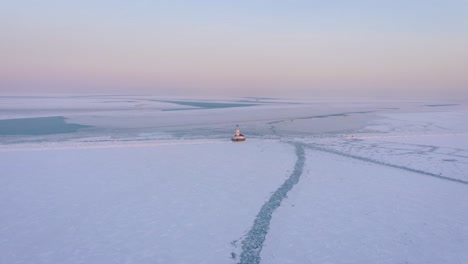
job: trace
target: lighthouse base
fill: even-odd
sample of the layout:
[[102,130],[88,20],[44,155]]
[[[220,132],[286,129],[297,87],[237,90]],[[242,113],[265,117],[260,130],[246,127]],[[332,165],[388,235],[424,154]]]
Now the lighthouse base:
[[234,142],[241,142],[246,141],[246,138],[244,137],[233,137],[232,140]]

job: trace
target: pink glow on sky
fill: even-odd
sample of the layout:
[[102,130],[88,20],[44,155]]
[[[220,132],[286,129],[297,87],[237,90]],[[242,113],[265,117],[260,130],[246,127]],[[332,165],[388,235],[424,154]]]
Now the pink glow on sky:
[[0,93],[35,93],[62,92],[85,93],[138,93],[162,95],[211,95],[272,96],[321,96],[424,97],[468,98],[468,4],[462,1],[446,1],[444,7],[422,7],[414,4],[406,7],[410,11],[392,10],[395,6],[386,2],[380,6],[367,1],[359,2],[358,8],[343,4],[336,4],[312,6],[305,1],[289,2],[303,6],[295,8],[275,1],[266,6],[253,6],[241,1],[235,6],[224,6],[211,1],[203,1],[186,7],[177,1],[173,3],[156,1],[137,4],[107,2],[107,5],[84,1],[81,5],[38,1],[19,1],[5,6],[0,13],[6,22],[0,25],[3,34],[0,46]]

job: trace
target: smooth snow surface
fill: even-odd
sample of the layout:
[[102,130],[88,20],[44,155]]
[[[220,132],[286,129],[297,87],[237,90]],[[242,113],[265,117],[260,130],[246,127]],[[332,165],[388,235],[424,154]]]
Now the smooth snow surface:
[[0,263],[227,263],[232,250],[231,242],[247,231],[263,202],[289,175],[289,170],[295,163],[294,148],[278,142],[239,144],[221,142],[217,144],[204,144],[166,145],[154,147],[139,147],[92,149],[74,149],[0,152],[2,167],[0,206],[2,213],[0,220]]
[[[99,96],[0,97],[0,131],[9,131],[0,136],[0,263],[268,263],[468,263],[468,103],[460,101],[363,101],[301,100],[260,98],[164,98],[148,96],[103,95]],[[247,142],[235,143],[229,141],[238,123],[247,138]],[[27,128],[28,136],[18,132]],[[23,120],[34,122],[25,127]]]

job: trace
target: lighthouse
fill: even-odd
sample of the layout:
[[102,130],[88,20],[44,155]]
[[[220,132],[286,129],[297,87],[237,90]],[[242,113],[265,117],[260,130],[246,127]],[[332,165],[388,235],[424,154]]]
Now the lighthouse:
[[237,142],[241,142],[246,140],[245,136],[244,135],[240,133],[240,129],[238,125],[237,126],[235,131],[235,135],[232,137],[232,141]]

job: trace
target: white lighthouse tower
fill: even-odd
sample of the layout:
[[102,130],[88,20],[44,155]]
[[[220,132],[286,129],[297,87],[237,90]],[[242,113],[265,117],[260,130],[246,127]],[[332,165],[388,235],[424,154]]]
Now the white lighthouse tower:
[[237,126],[235,131],[235,135],[232,137],[232,141],[237,142],[245,141],[246,139],[244,135],[240,133],[240,129],[238,125]]

